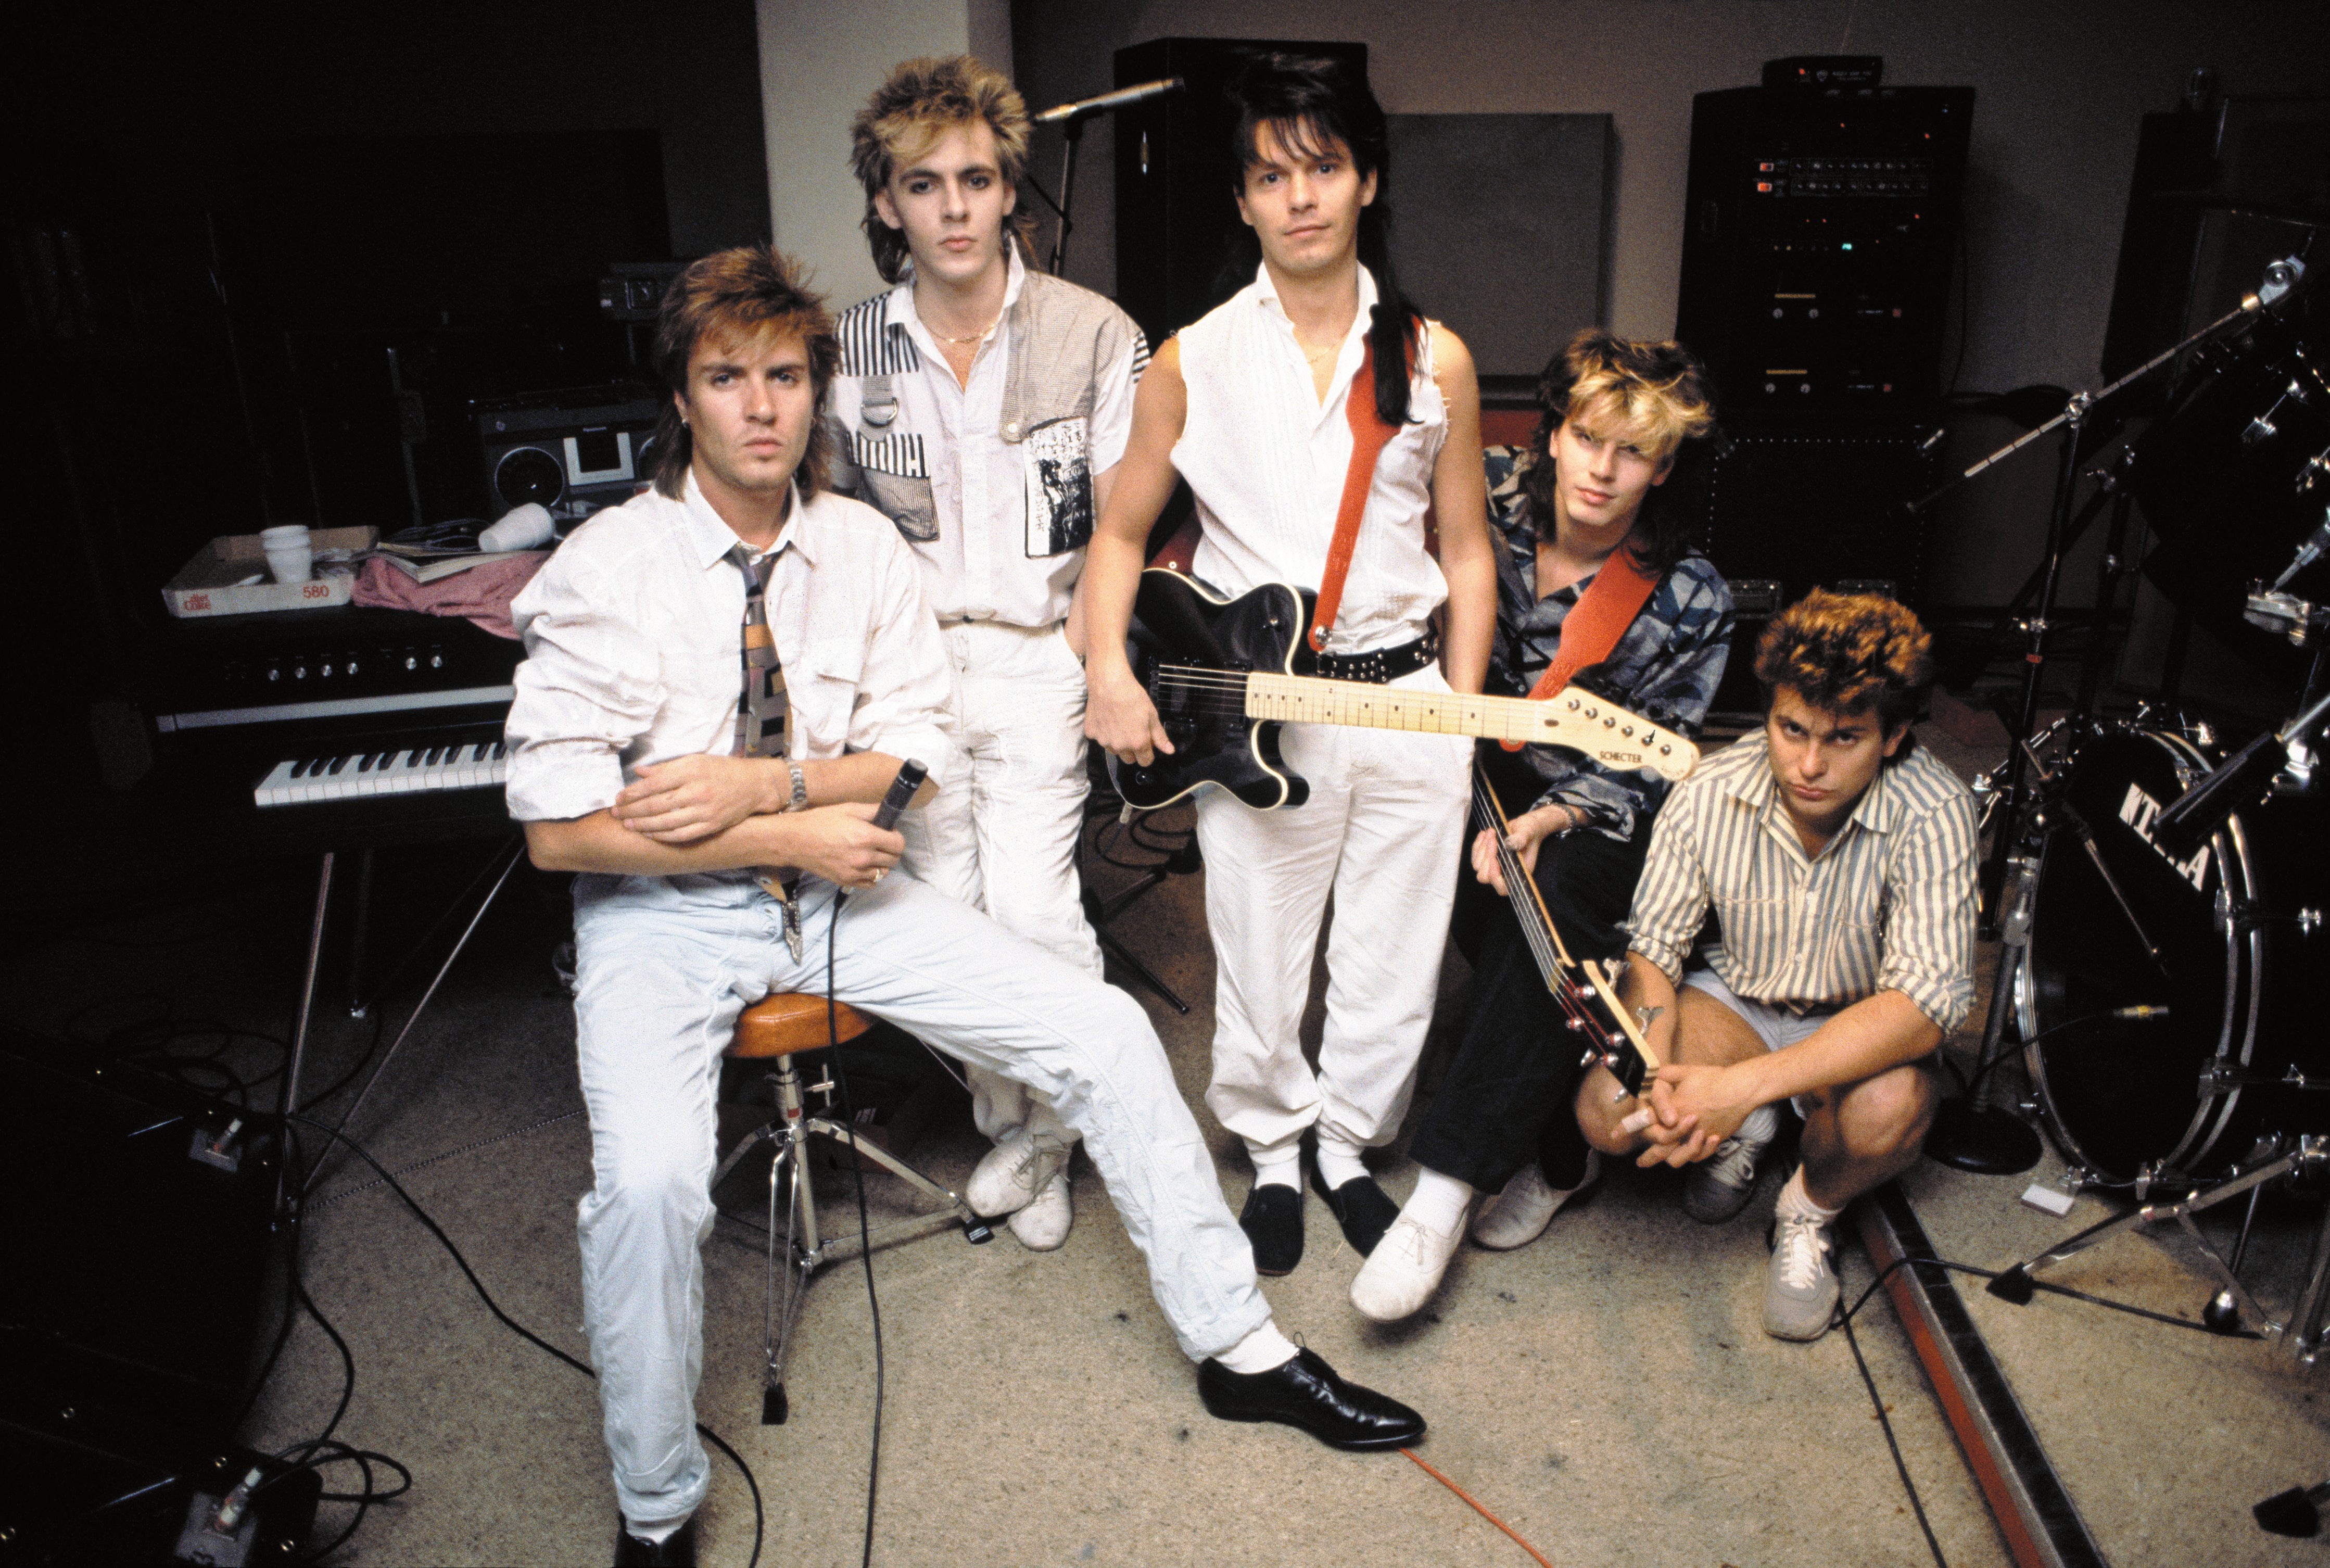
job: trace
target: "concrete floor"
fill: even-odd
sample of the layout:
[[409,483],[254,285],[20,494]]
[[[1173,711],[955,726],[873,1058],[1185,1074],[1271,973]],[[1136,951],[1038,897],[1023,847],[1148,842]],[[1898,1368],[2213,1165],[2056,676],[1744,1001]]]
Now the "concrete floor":
[[[1392,1331],[1360,1321],[1345,1297],[1358,1262],[1315,1198],[1302,1268],[1264,1286],[1281,1324],[1349,1373],[1415,1403],[1433,1422],[1420,1454],[1557,1564],[1917,1564],[1931,1561],[1844,1335],[1806,1347],[1768,1340],[1757,1321],[1772,1174],[1748,1214],[1711,1231],[1681,1217],[1673,1174],[1622,1171],[1532,1246],[1507,1255],[1464,1249],[1426,1314]],[[1525,1564],[1524,1551],[1406,1458],[1339,1455],[1284,1429],[1220,1424],[1206,1416],[1096,1176],[1078,1159],[1075,1231],[1059,1252],[1030,1255],[1007,1234],[977,1249],[943,1231],[876,1253],[885,1372],[876,1562],[886,1563]],[[613,1513],[590,1383],[494,1323],[438,1245],[351,1161],[324,1173],[307,1224],[306,1279],[356,1357],[355,1392],[340,1435],[412,1468],[412,1494],[374,1511],[335,1562],[435,1564],[603,1562]],[[2325,1544],[2268,1536],[2249,1517],[2259,1497],[2330,1476],[2330,1391],[2268,1345],[2213,1339],[2053,1298],[2014,1309],[1966,1283],[1970,1301],[2104,1552],[2115,1563],[2321,1563]],[[350,1129],[452,1236],[506,1311],[558,1345],[582,1350],[572,1216],[589,1175],[568,1003],[548,968],[557,889],[524,870]],[[725,1218],[707,1250],[707,1348],[699,1415],[752,1465],[766,1506],[765,1563],[847,1564],[860,1556],[876,1369],[864,1273],[850,1260],[819,1277],[792,1360],[789,1423],[759,1425],[764,1184],[748,1169],[722,1192]],[[287,1033],[313,870],[288,862],[237,889],[59,936],[2,967],[14,1022],[90,1041],[162,1014]],[[1858,1337],[1942,1553],[1961,1568],[2010,1557],[1883,1295],[1856,1320]],[[1132,907],[1115,930],[1193,1004],[1186,1019],[1137,986],[1193,1105],[1206,1079],[1211,985],[1198,878],[1177,878]],[[1926,1164],[1906,1183],[1942,1254],[1995,1269],[2108,1212],[2092,1196],[2060,1222],[2014,1202],[2030,1178],[1974,1178]],[[2207,1288],[2171,1245],[2128,1236],[2057,1274],[2060,1283],[2191,1316]],[[336,1353],[303,1319],[247,1435],[260,1449],[298,1441],[327,1420],[342,1384]],[[384,910],[421,913],[484,855],[483,845],[384,861]],[[718,1456],[702,1535],[707,1563],[745,1562],[753,1507],[735,1469]],[[966,1112],[953,1109],[910,1153],[939,1180],[960,1187],[981,1150]],[[2283,1301],[2318,1207],[2277,1218],[2258,1265],[2260,1292]],[[359,1052],[369,1027],[326,1009],[308,1084],[326,1085]],[[1461,1009],[1464,964],[1449,955],[1425,1094]],[[1242,1151],[1200,1108],[1234,1209],[1251,1179]],[[899,1183],[867,1180],[875,1220],[912,1210]],[[818,1189],[838,1218],[855,1218],[850,1179],[832,1170]],[[1415,1178],[1397,1144],[1378,1166],[1396,1198]],[[1848,1300],[1871,1278],[1856,1245],[1845,1248]],[[272,1055],[251,1042],[232,1056],[263,1072]],[[1980,754],[1937,736],[1945,756],[1971,767]],[[409,979],[390,1008],[392,1031],[419,987]]]

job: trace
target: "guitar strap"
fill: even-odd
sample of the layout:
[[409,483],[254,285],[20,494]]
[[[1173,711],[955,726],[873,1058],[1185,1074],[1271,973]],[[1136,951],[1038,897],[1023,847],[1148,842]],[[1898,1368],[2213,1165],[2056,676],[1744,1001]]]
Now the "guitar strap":
[[[1531,700],[1543,700],[1563,690],[1576,671],[1606,659],[1649,598],[1659,575],[1646,571],[1624,544],[1605,560],[1577,603],[1563,620],[1558,654],[1530,692]],[[1508,740],[1499,743],[1508,751],[1519,751],[1524,743]]]
[[[1374,344],[1370,337],[1347,397],[1346,416],[1353,435],[1352,451],[1307,643],[1312,652],[1321,651],[1337,613],[1378,460],[1395,431],[1378,413],[1374,394]],[[1407,356],[1413,375],[1413,347]]]

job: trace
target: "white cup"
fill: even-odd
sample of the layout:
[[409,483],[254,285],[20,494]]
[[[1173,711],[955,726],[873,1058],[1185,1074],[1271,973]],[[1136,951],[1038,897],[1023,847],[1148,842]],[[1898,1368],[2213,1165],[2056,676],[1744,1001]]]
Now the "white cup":
[[308,581],[313,575],[313,553],[310,529],[305,525],[283,525],[261,530],[260,537],[271,575],[279,583],[297,583]]

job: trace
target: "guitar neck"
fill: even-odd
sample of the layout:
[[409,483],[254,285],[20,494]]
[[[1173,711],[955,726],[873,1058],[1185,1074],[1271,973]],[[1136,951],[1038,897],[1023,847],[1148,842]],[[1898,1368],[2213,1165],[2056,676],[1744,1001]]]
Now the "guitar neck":
[[1256,672],[1246,677],[1244,712],[1250,719],[1395,729],[1522,743],[1551,744],[1579,750],[1615,768],[1650,768],[1674,781],[1688,775],[1698,756],[1692,743],[1574,687],[1545,699],[1435,692],[1317,677]]

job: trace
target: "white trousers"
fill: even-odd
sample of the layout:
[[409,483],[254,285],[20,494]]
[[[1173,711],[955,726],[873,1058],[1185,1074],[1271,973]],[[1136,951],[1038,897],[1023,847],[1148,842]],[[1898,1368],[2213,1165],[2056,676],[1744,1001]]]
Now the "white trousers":
[[[1088,787],[1083,728],[1086,691],[1084,671],[1058,625],[1035,630],[993,622],[963,622],[941,628],[955,678],[954,715],[969,765],[966,784],[935,797],[928,808],[901,820],[909,842],[906,861],[918,878],[1097,978],[1103,974],[1103,955],[1082,908],[1076,851]],[[1053,1110],[1019,1083],[972,1064],[966,1069],[976,1126],[997,1144],[1024,1130],[1066,1141],[1074,1137]]]
[[[1217,969],[1210,1109],[1261,1160],[1290,1152],[1308,1127],[1353,1148],[1379,1145],[1394,1136],[1407,1104],[1434,1005],[1470,796],[1471,741],[1462,737],[1337,727],[1287,725],[1279,732],[1283,760],[1311,785],[1305,804],[1257,813],[1221,789],[1205,789],[1196,800],[1197,831],[1205,863],[1207,910]],[[1321,922],[1331,892],[1334,912],[1327,946],[1326,1016],[1316,1072],[1306,1063],[1299,1039]],[[1391,684],[1445,692],[1438,669],[1427,667]]]
[[740,1011],[772,990],[825,993],[829,932],[833,933],[834,995],[966,1060],[1031,1086],[1080,1136],[1149,1269],[1151,1289],[1182,1351],[1194,1360],[1225,1352],[1270,1320],[1246,1238],[1225,1204],[1210,1154],[1143,1012],[1127,996],[902,873],[852,896],[836,920],[832,886],[814,879],[803,885],[804,961],[791,958],[775,901],[740,876],[577,879],[579,1072],[592,1126],[594,1185],[579,1204],[584,1313],[620,1508],[639,1524],[685,1518],[702,1502],[709,1468],[693,1423],[703,1353],[703,1242],[712,1231],[717,1067]]

